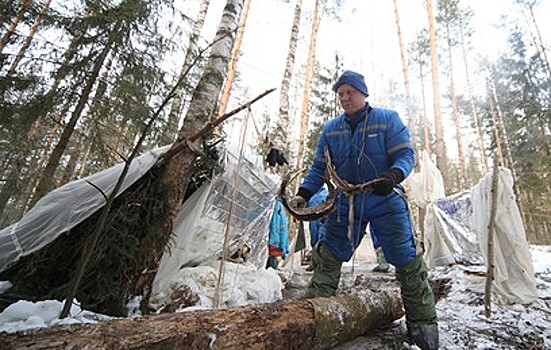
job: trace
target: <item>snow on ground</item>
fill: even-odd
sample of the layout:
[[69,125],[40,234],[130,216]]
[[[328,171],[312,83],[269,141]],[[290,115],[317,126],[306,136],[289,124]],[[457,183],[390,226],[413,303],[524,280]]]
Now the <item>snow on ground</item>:
[[[493,296],[491,307],[491,316],[486,319],[484,299],[485,277],[479,273],[486,271],[483,266],[465,266],[457,265],[435,269],[430,272],[430,279],[451,279],[452,283],[450,293],[436,304],[439,319],[440,349],[551,349],[551,246],[530,246],[536,278],[539,299],[531,305],[500,305]],[[392,327],[356,339],[348,343],[336,347],[337,350],[374,349],[403,349],[405,338],[405,320],[401,319],[396,321]]]
[[[551,349],[551,246],[530,246],[536,278],[539,299],[531,305],[500,305],[494,297],[492,301],[490,318],[485,317],[484,296],[485,278],[482,273],[485,269],[480,266],[463,266],[459,265],[438,268],[430,272],[430,279],[451,279],[451,289],[447,295],[437,303],[439,322],[441,349]],[[52,327],[59,324],[100,322],[110,318],[82,310],[76,304],[72,309],[70,318],[63,320],[57,318],[63,304],[57,301],[46,301],[34,303],[20,300],[0,313],[0,332],[14,332],[34,328]],[[390,326],[333,348],[338,350],[373,349],[404,349],[405,333],[405,320],[400,319]],[[348,264],[343,269],[342,287],[347,288],[360,278],[368,286],[376,279],[385,279],[392,280],[392,273],[384,275],[370,272],[372,265],[362,262],[360,266],[355,266],[354,272]],[[288,280],[283,294],[285,298],[293,299],[299,296],[312,274],[305,271],[305,266],[292,266],[296,270],[291,278],[288,270],[280,272]],[[250,287],[257,292],[263,290],[259,285]],[[0,283],[0,290],[10,286],[5,283]],[[256,284],[252,279],[247,283]]]

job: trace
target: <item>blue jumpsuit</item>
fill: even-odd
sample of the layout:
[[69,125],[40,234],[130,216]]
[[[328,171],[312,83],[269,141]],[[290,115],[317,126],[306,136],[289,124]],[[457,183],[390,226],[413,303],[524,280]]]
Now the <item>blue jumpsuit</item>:
[[[410,173],[414,165],[414,151],[410,141],[409,132],[396,112],[388,109],[372,108],[367,105],[354,116],[359,121],[353,133],[345,118],[351,118],[343,113],[325,124],[319,139],[313,162],[300,187],[311,193],[316,193],[323,184],[326,165],[323,150],[328,147],[335,169],[341,178],[353,184],[360,184],[374,179],[393,168],[401,170],[405,179]],[[325,226],[325,234],[320,243],[327,246],[338,261],[349,261],[364,236],[367,224],[371,223],[387,260],[397,267],[408,264],[414,259],[416,252],[410,215],[405,199],[395,191],[386,196],[377,196],[370,191],[355,194],[353,203],[354,211],[351,240],[348,235],[350,198],[342,192],[337,191],[336,208],[328,217]]]

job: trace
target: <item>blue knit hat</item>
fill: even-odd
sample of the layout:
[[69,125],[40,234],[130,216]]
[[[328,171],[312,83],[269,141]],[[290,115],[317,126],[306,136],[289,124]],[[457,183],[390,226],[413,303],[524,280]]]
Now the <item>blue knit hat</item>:
[[361,74],[349,70],[345,70],[333,86],[333,91],[337,93],[338,88],[344,84],[349,84],[364,95],[368,96],[368,89],[365,83],[364,76]]

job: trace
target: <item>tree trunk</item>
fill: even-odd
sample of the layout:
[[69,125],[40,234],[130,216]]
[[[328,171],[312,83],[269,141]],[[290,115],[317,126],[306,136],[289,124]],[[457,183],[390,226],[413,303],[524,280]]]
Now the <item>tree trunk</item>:
[[421,89],[423,109],[423,118],[424,144],[424,149],[430,157],[433,152],[431,150],[430,128],[427,113],[427,106],[426,100],[425,89],[423,64],[424,63],[420,62],[420,77]]
[[87,104],[89,96],[97,79],[109,52],[115,36],[114,34],[118,34],[116,28],[109,39],[95,63],[89,78],[83,90],[76,107],[72,114],[71,118],[65,127],[61,135],[58,143],[52,152],[38,184],[31,202],[31,207],[50,190],[53,184],[54,177],[54,173],[58,166],[61,158],[80,118],[83,111]]
[[198,53],[197,42],[200,36],[202,27],[203,27],[210,2],[210,0],[202,0],[200,4],[200,8],[191,33],[183,64],[180,71],[179,86],[175,93],[172,103],[168,118],[168,128],[167,135],[173,140],[176,138],[181,110],[185,93],[183,76],[187,74],[195,57]]
[[[299,139],[297,158],[297,170],[302,169],[304,161],[303,159],[304,155],[305,142],[305,138],[308,128],[309,114],[308,116],[309,102],[310,84],[314,66],[316,43],[319,26],[319,0],[315,0],[315,4],[312,23],[310,41],[303,90],[302,108],[301,115],[301,125]],[[297,180],[296,190],[298,190],[299,183]]]
[[28,9],[32,2],[31,0],[22,0],[21,7],[14,17],[13,17],[9,26],[4,34],[0,40],[0,55],[3,51],[3,50],[8,43],[11,37],[15,31],[25,11]]
[[293,73],[295,63],[297,42],[300,28],[300,23],[302,7],[302,0],[297,0],[295,6],[294,14],[286,61],[284,73],[280,89],[280,100],[278,118],[273,139],[274,145],[284,152],[289,149],[289,137],[288,132],[291,128],[290,127],[289,108],[290,110],[289,95],[289,88]]
[[501,164],[505,164],[502,148],[501,146],[502,142],[498,125],[496,114],[496,108],[494,99],[491,92],[490,83],[488,80],[487,85],[487,90],[490,108],[490,112],[492,120],[492,129],[494,137],[495,143],[495,150],[494,163]]
[[[408,63],[402,36],[399,15],[398,9],[397,0],[393,0],[394,5],[395,19],[397,28],[397,32],[399,43],[402,66],[402,71],[404,80],[404,84],[406,95],[406,105],[408,116],[408,126],[411,136],[411,141],[414,148],[418,156],[417,139],[417,133],[415,120],[415,116],[413,111],[412,104],[410,89],[409,78],[409,72]],[[418,171],[418,162],[416,162],[416,168]]]
[[488,227],[487,255],[486,259],[487,263],[487,269],[485,289],[485,316],[490,319],[491,313],[491,291],[493,282],[495,278],[494,251],[494,238],[495,220],[497,207],[498,193],[499,164],[494,157],[494,166],[491,191],[491,209]]
[[225,114],[226,112],[231,90],[235,78],[236,72],[236,67],[240,52],[243,37],[251,1],[252,0],[245,0],[244,8],[242,12],[241,18],[236,36],[234,45],[232,50],[231,59],[228,72],[220,101],[218,115],[221,116]]
[[450,90],[452,109],[454,116],[454,120],[456,131],[456,138],[458,150],[458,154],[459,168],[460,173],[458,178],[459,182],[459,189],[462,189],[466,184],[465,157],[463,149],[462,133],[456,95],[454,77],[452,51],[453,46],[452,43],[452,36],[451,32],[450,23],[447,21],[446,26],[448,49],[448,56],[450,67]]
[[[530,19],[534,27],[536,33],[537,41],[534,39],[538,52],[542,55],[545,67],[549,78],[551,78],[551,67],[550,62],[547,55],[546,45],[542,38],[540,30],[535,17],[534,10],[534,6],[536,2],[528,3],[525,5],[528,9],[530,14]],[[523,10],[522,13],[527,17]]]
[[480,122],[476,107],[475,102],[472,84],[470,78],[470,73],[468,64],[467,59],[467,55],[465,47],[465,42],[464,37],[463,26],[462,23],[459,27],[461,40],[461,44],[463,60],[466,72],[466,81],[468,89],[468,94],[471,107],[474,126],[479,150],[483,163],[483,167],[484,173],[489,170],[488,159],[485,150],[482,130],[480,124]]
[[49,349],[54,348],[121,349],[298,349],[329,348],[353,339],[390,323],[404,315],[403,307],[399,292],[393,290],[361,295],[340,295],[333,297],[241,307],[221,310],[212,310],[165,314],[136,318],[116,319],[95,324],[66,326],[6,335],[2,341],[4,349]]
[[436,147],[436,155],[438,167],[442,174],[444,179],[448,180],[446,146],[445,148],[440,98],[439,74],[438,65],[438,55],[436,45],[436,31],[433,14],[433,0],[427,0],[427,7],[429,26],[430,50],[431,56],[433,95],[434,115],[435,125]]
[[43,4],[40,14],[36,18],[31,28],[29,33],[26,38],[24,43],[17,54],[14,60],[10,66],[8,73],[10,75],[14,74],[17,67],[19,63],[23,57],[26,51],[30,45],[33,38],[42,20],[42,16],[44,16],[48,10],[51,2],[51,0],[46,0]]
[[[194,92],[190,106],[178,135],[177,144],[199,131],[206,123],[211,121],[212,117],[215,113],[216,104],[227,72],[234,40],[244,2],[244,0],[227,0],[208,60],[203,74]],[[160,192],[165,194],[164,200],[167,206],[166,216],[159,217],[157,225],[154,229],[165,234],[169,237],[172,233],[172,226],[185,195],[190,178],[193,172],[194,163],[197,156],[196,150],[200,149],[200,139],[190,142],[188,148],[179,152],[169,160],[164,166],[160,180]],[[149,297],[149,291],[136,290],[136,294],[142,294],[144,298],[143,302],[147,304]],[[148,288],[151,284],[154,277],[152,273],[148,280],[143,283]],[[162,251],[152,252],[159,259],[152,259],[160,262]],[[147,268],[156,269],[158,266],[148,266]]]
[[491,91],[492,95],[491,97],[495,104],[495,108],[497,116],[497,127],[502,136],[502,140],[504,145],[505,151],[505,158],[507,162],[501,164],[507,164],[511,171],[513,180],[513,190],[515,194],[515,199],[524,222],[526,222],[525,211],[522,198],[522,194],[519,188],[517,172],[515,166],[513,159],[509,140],[502,112],[500,106],[494,82],[492,80],[491,85]]

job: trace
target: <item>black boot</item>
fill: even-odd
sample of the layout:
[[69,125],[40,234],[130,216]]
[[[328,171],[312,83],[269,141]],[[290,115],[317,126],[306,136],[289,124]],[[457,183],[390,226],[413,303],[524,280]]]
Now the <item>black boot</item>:
[[421,256],[417,255],[411,263],[396,269],[396,278],[400,282],[402,298],[406,314],[406,320],[408,331],[408,335],[411,341],[424,350],[438,349],[439,340],[434,296],[431,288],[428,282],[428,273],[427,268]]
[[438,325],[435,323],[413,323],[407,322],[408,336],[411,342],[419,347],[423,350],[437,350],[439,345],[439,338]]

